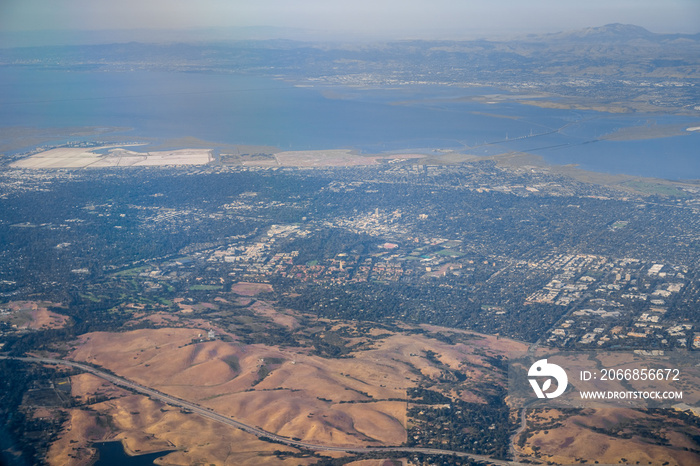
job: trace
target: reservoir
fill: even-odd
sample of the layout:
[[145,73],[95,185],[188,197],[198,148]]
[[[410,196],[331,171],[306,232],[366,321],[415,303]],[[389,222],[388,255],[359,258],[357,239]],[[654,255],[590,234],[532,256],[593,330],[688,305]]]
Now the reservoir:
[[99,442],[92,445],[98,450],[98,459],[93,466],[153,466],[156,459],[166,455],[174,450],[158,452],[134,456],[130,456],[125,453],[122,443],[119,441],[112,441],[108,442]]

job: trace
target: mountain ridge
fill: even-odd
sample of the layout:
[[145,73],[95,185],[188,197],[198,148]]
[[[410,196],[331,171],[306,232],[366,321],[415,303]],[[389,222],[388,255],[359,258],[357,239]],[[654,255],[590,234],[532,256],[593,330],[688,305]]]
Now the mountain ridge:
[[681,39],[700,40],[700,33],[693,34],[671,33],[658,33],[652,32],[640,26],[632,24],[616,23],[612,23],[606,25],[572,30],[562,31],[554,33],[536,34],[530,34],[524,37],[527,39],[555,40],[590,41],[627,41],[643,39],[653,42],[674,40]]

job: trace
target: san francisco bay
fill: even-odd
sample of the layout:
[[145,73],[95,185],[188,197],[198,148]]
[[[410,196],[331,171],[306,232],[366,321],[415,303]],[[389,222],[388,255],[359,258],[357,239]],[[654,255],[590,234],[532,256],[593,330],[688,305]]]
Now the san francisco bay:
[[[586,110],[544,108],[518,103],[518,97],[493,88],[416,85],[374,88],[359,88],[323,85],[301,85],[267,77],[229,74],[140,71],[111,72],[50,70],[6,66],[0,73],[0,140],[10,128],[109,127],[130,128],[111,136],[114,140],[164,139],[186,136],[220,143],[275,146],[282,150],[352,148],[369,154],[403,150],[452,149],[463,153],[484,156],[520,151],[540,155],[551,164],[574,164],[586,170],[675,179],[700,179],[699,131],[685,131],[699,125],[697,117],[632,113],[616,114]],[[677,131],[648,136],[653,128],[679,127]],[[639,130],[624,138],[609,137],[628,128]]]

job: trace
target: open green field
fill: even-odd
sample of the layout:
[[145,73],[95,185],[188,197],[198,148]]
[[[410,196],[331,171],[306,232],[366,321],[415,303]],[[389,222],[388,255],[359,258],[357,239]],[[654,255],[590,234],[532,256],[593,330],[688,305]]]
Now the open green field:
[[189,290],[194,291],[209,291],[220,290],[224,287],[221,285],[193,285],[189,287]]
[[640,181],[632,181],[624,185],[634,188],[636,190],[646,194],[653,194],[676,197],[689,197],[689,194],[682,190],[670,185],[655,183]]
[[450,257],[461,257],[465,255],[464,253],[450,249],[444,249],[442,250],[437,252],[436,254],[438,255]]
[[114,273],[113,275],[117,277],[120,277],[135,276],[149,268],[149,266],[138,266],[140,267],[136,267],[128,269],[123,270],[119,272]]

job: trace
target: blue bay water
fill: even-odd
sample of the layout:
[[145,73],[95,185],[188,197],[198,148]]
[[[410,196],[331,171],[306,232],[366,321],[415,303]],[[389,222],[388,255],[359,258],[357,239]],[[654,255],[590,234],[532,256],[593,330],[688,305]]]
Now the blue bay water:
[[638,141],[600,141],[600,136],[628,126],[642,126],[649,123],[697,126],[700,118],[641,115],[612,115],[589,111],[546,109],[509,102],[490,104],[469,99],[480,93],[496,93],[500,91],[471,88],[425,86],[367,90],[336,87],[298,87],[284,81],[268,78],[227,74],[158,72],[73,72],[12,67],[0,68],[0,127],[125,127],[130,129],[120,135],[124,141],[145,138],[165,139],[190,136],[209,141],[234,144],[271,145],[287,150],[354,148],[367,152],[383,152],[421,148],[450,148],[477,155],[492,155],[512,151],[528,151],[542,156],[552,164],[576,164],[588,170],[670,178],[700,178],[700,133]]

